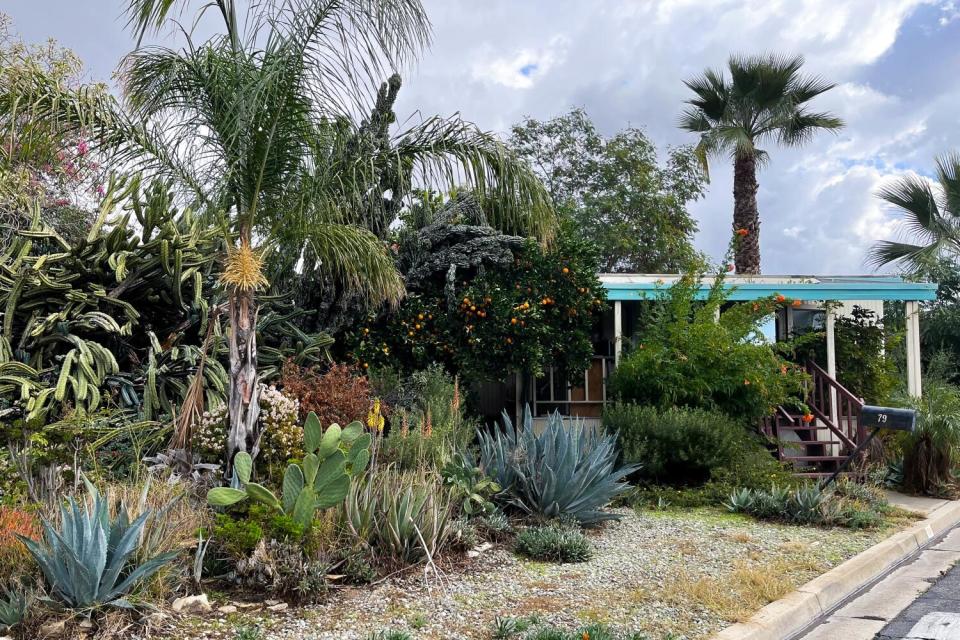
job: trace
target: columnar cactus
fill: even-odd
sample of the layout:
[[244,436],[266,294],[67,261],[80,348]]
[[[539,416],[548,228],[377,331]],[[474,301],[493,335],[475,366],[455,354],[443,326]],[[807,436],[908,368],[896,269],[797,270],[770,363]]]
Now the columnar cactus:
[[277,498],[268,488],[251,481],[253,460],[247,452],[239,452],[234,459],[234,469],[241,488],[220,487],[210,490],[207,497],[208,503],[214,506],[228,506],[249,498],[283,512],[303,527],[309,526],[317,510],[331,507],[344,500],[349,490],[351,478],[363,472],[369,463],[371,438],[360,422],[352,422],[343,429],[334,423],[324,431],[315,413],[311,412],[304,423],[304,449],[306,453],[301,464],[291,463],[284,474],[281,499]]

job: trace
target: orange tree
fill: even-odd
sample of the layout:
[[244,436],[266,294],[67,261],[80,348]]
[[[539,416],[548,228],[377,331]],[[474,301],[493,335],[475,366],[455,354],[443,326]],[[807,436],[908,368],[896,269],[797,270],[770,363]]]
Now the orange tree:
[[592,334],[596,312],[606,306],[605,292],[597,276],[598,256],[594,246],[563,229],[549,249],[529,240],[512,251],[513,260],[493,266],[471,269],[454,277],[441,273],[411,289],[401,306],[373,318],[343,338],[351,355],[362,368],[392,366],[407,371],[421,369],[437,361],[453,372],[488,379],[502,379],[511,371],[542,373],[544,366],[554,366],[574,377],[583,373],[593,352]]

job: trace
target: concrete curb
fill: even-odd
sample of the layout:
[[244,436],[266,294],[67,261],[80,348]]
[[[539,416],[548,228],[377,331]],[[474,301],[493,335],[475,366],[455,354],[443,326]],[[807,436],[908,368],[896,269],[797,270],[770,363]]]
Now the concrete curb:
[[937,508],[923,520],[879,543],[802,586],[795,591],[763,608],[746,622],[735,624],[711,636],[710,640],[784,640],[798,634],[819,617],[830,613],[850,596],[881,576],[940,535],[960,522],[960,501],[951,501]]

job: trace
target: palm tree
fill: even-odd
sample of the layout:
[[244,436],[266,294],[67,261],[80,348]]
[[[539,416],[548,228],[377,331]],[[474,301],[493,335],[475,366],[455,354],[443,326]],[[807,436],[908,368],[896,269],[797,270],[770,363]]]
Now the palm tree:
[[[139,46],[121,62],[122,106],[107,95],[65,92],[38,76],[16,96],[0,97],[0,110],[30,103],[32,115],[83,131],[116,166],[169,180],[181,189],[183,196],[223,229],[228,248],[222,276],[229,300],[229,461],[237,451],[257,452],[259,443],[257,376],[257,291],[267,284],[262,268],[265,252],[275,248],[279,237],[285,250],[308,251],[335,283],[354,289],[372,303],[397,300],[403,294],[403,284],[382,242],[363,225],[372,207],[385,200],[380,190],[383,165],[392,166],[403,178],[447,188],[461,182],[498,200],[504,221],[544,237],[553,226],[553,212],[542,184],[495,138],[458,119],[431,118],[399,134],[392,145],[363,144],[353,114],[363,113],[375,99],[378,80],[418,54],[429,41],[429,24],[419,0],[265,0],[250,4],[244,18],[238,16],[236,0],[206,2],[200,12],[215,7],[222,19],[222,32],[199,44],[188,37],[180,49],[139,45],[145,34],[170,22],[170,12],[190,6],[190,0],[129,0],[128,15]],[[390,161],[374,156],[389,153]]]
[[894,183],[881,189],[877,196],[899,209],[902,216],[903,230],[916,238],[918,244],[890,241],[882,241],[875,244],[868,254],[868,261],[878,268],[894,262],[901,262],[910,269],[918,270],[933,263],[935,259],[945,254],[954,258],[960,255],[960,153],[950,153],[936,158],[936,188],[926,179],[913,175],[904,176]]
[[736,235],[735,265],[737,273],[760,274],[759,219],[756,197],[758,186],[756,177],[757,167],[768,161],[768,153],[759,146],[773,141],[782,146],[799,146],[806,142],[820,129],[837,131],[844,123],[832,114],[809,111],[808,102],[836,86],[817,77],[807,77],[800,74],[803,57],[761,56],[731,56],[728,63],[730,74],[729,81],[722,71],[707,69],[702,75],[684,82],[695,94],[680,120],[680,128],[700,134],[697,152],[706,171],[708,155],[728,154],[734,162],[734,205],[733,228]]

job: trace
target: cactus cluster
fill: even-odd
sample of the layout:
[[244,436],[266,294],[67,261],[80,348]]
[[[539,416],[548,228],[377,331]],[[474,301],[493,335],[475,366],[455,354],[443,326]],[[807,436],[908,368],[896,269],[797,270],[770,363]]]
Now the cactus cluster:
[[304,457],[302,463],[290,463],[284,475],[280,499],[263,485],[251,481],[254,460],[248,453],[240,452],[234,457],[234,473],[240,487],[219,487],[208,491],[207,500],[212,506],[225,507],[249,499],[281,511],[303,527],[309,526],[317,510],[331,507],[343,501],[348,494],[352,477],[362,472],[369,465],[371,437],[360,422],[353,422],[343,428],[334,423],[324,431],[315,413],[311,412],[304,423]]

